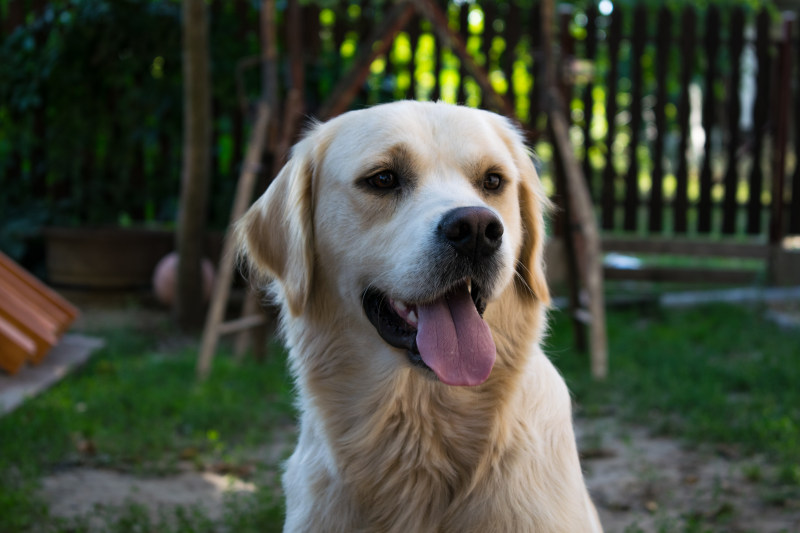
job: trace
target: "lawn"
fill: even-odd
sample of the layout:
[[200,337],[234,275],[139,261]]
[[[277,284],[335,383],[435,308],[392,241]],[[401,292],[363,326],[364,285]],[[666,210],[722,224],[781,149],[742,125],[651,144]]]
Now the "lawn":
[[607,383],[593,383],[584,370],[584,363],[569,350],[569,330],[557,321],[550,339],[551,355],[564,374],[580,409],[588,415],[611,410],[628,421],[649,425],[655,432],[681,437],[693,442],[715,443],[741,454],[764,454],[782,465],[792,483],[800,483],[800,384],[800,330],[783,330],[766,318],[761,305],[742,306],[715,304],[688,309],[655,309],[608,313],[611,376]]
[[[261,364],[249,359],[238,365],[225,353],[218,355],[211,378],[201,385],[195,382],[196,347],[163,345],[164,330],[137,332],[113,330],[105,332],[107,346],[96,353],[86,367],[0,421],[0,531],[84,531],[92,517],[67,521],[50,519],[43,504],[34,496],[38,477],[46,472],[81,464],[151,475],[172,473],[187,462],[193,462],[199,470],[210,464],[228,463],[234,471],[238,462],[246,461],[243,453],[267,440],[273,431],[287,426],[293,418],[291,387],[280,346],[273,346],[274,357]],[[215,531],[223,527],[230,531],[270,531],[269,523],[280,524],[282,519],[281,503],[271,496],[271,487],[264,487],[246,501],[229,501],[223,523],[212,524],[200,509],[189,509],[177,516],[164,516],[153,524],[145,511],[134,505],[100,515],[105,531]]]
[[[234,470],[248,461],[246,453],[289,424],[293,415],[291,385],[285,369],[285,354],[274,344],[271,357],[262,364],[249,359],[239,364],[225,352],[216,357],[210,380],[200,385],[194,381],[196,344],[175,339],[167,322],[156,328],[125,330],[118,326],[97,331],[108,343],[84,368],[0,421],[0,532],[31,531],[78,532],[94,527],[113,532],[280,531],[282,502],[274,496],[274,486],[262,485],[253,493],[226,501],[224,514],[213,519],[200,507],[187,508],[154,517],[135,503],[67,520],[50,516],[45,502],[36,497],[42,475],[79,464],[149,475],[165,475],[192,464],[198,469],[223,462]],[[650,308],[609,312],[611,376],[606,383],[591,382],[585,357],[572,351],[570,328],[562,313],[554,312],[547,350],[573,389],[579,417],[611,416],[696,445],[721,449],[740,457],[761,456],[771,468],[751,472],[751,478],[765,486],[764,494],[777,506],[800,500],[800,386],[800,330],[783,330],[766,320],[760,306],[714,305],[682,310]],[[245,475],[258,483],[263,465],[256,465]]]

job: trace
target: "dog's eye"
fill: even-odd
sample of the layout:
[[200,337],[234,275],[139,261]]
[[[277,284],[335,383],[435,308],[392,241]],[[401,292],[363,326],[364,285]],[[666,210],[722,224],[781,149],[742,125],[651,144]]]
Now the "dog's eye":
[[501,176],[495,173],[490,173],[485,176],[483,184],[484,189],[489,190],[495,190],[499,189],[502,184],[502,180]]
[[367,182],[373,187],[379,189],[391,189],[396,188],[399,184],[395,174],[389,171],[381,171],[367,178]]

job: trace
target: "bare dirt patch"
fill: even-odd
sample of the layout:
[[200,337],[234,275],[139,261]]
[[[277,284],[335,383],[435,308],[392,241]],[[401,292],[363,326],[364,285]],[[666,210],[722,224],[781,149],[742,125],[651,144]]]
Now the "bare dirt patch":
[[[773,499],[773,490],[763,479],[770,468],[760,458],[738,459],[724,456],[724,450],[692,449],[676,440],[651,436],[646,429],[620,425],[611,418],[580,420],[576,427],[588,486],[607,532],[668,532],[679,531],[760,532],[769,533],[800,531],[800,502]],[[689,529],[702,525],[704,529]]]
[[[776,477],[762,457],[740,458],[733,452],[707,446],[692,448],[677,440],[653,436],[646,428],[625,425],[610,417],[588,419],[580,417],[576,420],[576,432],[588,485],[607,533],[731,532],[800,533],[800,500],[795,496],[784,497],[768,480]],[[251,456],[261,466],[259,475],[244,477],[209,466],[201,469],[190,466],[173,475],[155,477],[82,466],[63,469],[43,478],[40,493],[54,516],[69,518],[90,514],[99,506],[112,508],[133,502],[143,506],[154,514],[179,507],[199,507],[213,520],[222,515],[226,497],[244,496],[263,486],[279,488],[280,457],[286,457],[294,437],[288,427],[283,442],[268,444],[261,450],[253,450]],[[136,304],[120,311],[117,301],[106,306],[92,306],[77,324],[78,329],[122,326],[145,330],[166,328],[168,312],[158,309],[141,309]],[[768,315],[776,314],[778,323],[790,328],[800,324],[800,308],[797,303],[778,303],[767,306]],[[181,339],[172,333],[164,336],[166,344],[180,343]]]
[[280,494],[281,463],[292,451],[296,428],[287,426],[282,432],[276,432],[274,440],[256,449],[239,452],[235,462],[210,462],[203,464],[187,461],[178,465],[177,472],[170,475],[144,475],[93,466],[77,466],[62,468],[42,478],[39,495],[47,502],[51,516],[69,519],[89,516],[99,509],[113,509],[135,504],[147,510],[153,519],[163,512],[168,516],[179,507],[200,509],[209,520],[218,521],[225,511],[226,500],[255,493],[259,487],[267,487],[276,494]]
[[[693,450],[672,439],[651,437],[645,429],[621,425],[611,418],[577,420],[576,429],[588,485],[607,533],[691,531],[690,527],[702,524],[706,531],[778,533],[800,531],[800,502],[770,502],[770,488],[754,476],[768,469],[758,458],[742,460],[730,458],[710,449]],[[285,456],[292,444],[283,441],[254,452],[252,456],[263,458],[266,469],[257,479],[244,479],[212,469],[185,471],[167,477],[148,477],[95,468],[79,467],[58,472],[43,478],[41,494],[54,516],[69,518],[88,514],[98,507],[115,507],[134,502],[147,508],[154,514],[178,507],[200,507],[212,521],[222,515],[226,494],[235,496],[254,492],[257,483],[269,483],[277,489],[280,466],[278,457]]]
[[768,303],[767,307],[766,316],[775,323],[784,328],[800,328],[800,301],[787,301],[785,302],[774,302]]
[[41,494],[48,503],[52,515],[64,518],[72,518],[89,514],[99,507],[118,507],[132,503],[144,506],[155,515],[162,509],[169,508],[196,506],[204,510],[209,519],[216,520],[222,516],[225,495],[251,492],[257,489],[252,482],[208,471],[196,472],[185,472],[165,477],[148,477],[89,467],[79,467],[56,473],[43,479]]

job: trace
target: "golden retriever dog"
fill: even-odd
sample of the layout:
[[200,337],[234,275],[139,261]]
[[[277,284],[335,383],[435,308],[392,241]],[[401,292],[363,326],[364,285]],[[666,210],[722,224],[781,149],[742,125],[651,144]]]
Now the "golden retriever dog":
[[549,296],[542,265],[543,215],[547,201],[520,132],[506,119],[490,112],[446,104],[404,101],[351,112],[313,127],[294,148],[289,161],[265,193],[236,225],[236,238],[251,273],[262,274],[281,309],[282,329],[299,397],[299,439],[282,475],[287,507],[285,532],[358,532],[443,533],[596,532],[602,530],[582,476],[572,424],[571,401],[564,381],[540,348]]

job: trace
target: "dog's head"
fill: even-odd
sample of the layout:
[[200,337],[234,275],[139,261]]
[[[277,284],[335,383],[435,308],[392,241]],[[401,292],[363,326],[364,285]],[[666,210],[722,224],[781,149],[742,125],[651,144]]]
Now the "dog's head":
[[334,301],[339,313],[354,312],[353,320],[369,321],[382,341],[406,354],[406,362],[430,371],[447,384],[474,385],[486,380],[494,362],[495,348],[490,328],[482,318],[485,308],[508,290],[525,305],[550,301],[542,265],[544,193],[519,132],[505,118],[489,112],[439,103],[400,102],[352,112],[315,127],[293,149],[292,156],[275,181],[236,226],[240,248],[254,269],[275,279],[284,311],[295,317],[306,313],[318,290]]

